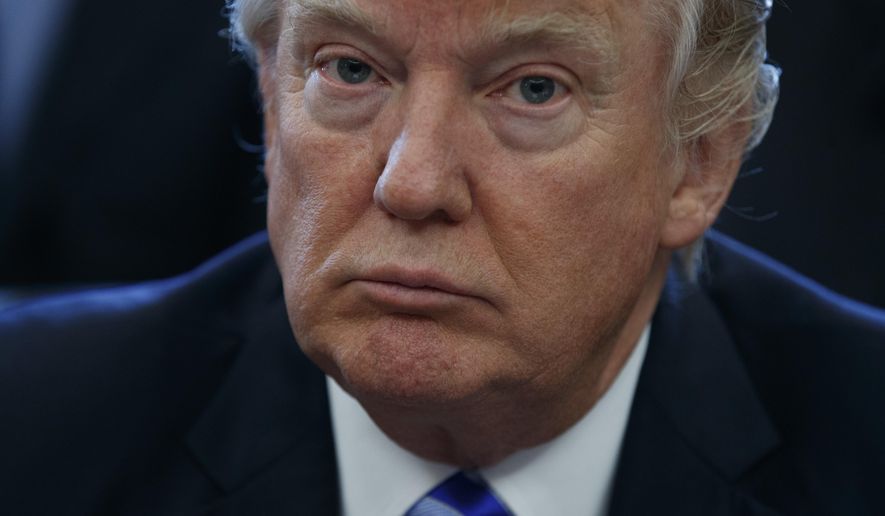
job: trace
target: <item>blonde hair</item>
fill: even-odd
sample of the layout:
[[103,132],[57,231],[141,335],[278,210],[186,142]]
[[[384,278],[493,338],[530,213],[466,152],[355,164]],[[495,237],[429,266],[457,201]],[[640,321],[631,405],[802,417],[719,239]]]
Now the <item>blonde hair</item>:
[[767,131],[777,99],[780,71],[767,62],[765,23],[771,13],[771,0],[672,0],[656,4],[655,16],[671,41],[670,50],[672,58],[666,85],[671,124],[670,142],[677,143],[693,141],[722,127],[737,122],[751,123],[749,135],[744,151],[748,152],[759,144]]
[[268,34],[274,33],[279,30],[279,0],[225,0],[230,23],[231,40],[234,47],[244,53],[251,58],[254,57],[254,47],[260,44]]

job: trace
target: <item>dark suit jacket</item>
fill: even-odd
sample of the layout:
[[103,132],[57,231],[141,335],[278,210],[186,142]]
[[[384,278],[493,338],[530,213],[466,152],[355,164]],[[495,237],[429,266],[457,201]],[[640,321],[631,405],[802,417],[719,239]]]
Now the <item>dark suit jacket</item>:
[[[259,234],[186,276],[153,283],[46,300],[0,313],[0,510],[6,514],[264,515],[335,514],[338,508],[336,465],[323,375],[300,353],[287,322],[278,274],[263,235]],[[885,392],[882,373],[885,362],[885,315],[836,296],[731,241],[714,235],[709,246],[710,278],[695,287],[672,274],[654,319],[650,346],[642,369],[617,470],[611,505],[612,515],[839,514],[885,514]]]

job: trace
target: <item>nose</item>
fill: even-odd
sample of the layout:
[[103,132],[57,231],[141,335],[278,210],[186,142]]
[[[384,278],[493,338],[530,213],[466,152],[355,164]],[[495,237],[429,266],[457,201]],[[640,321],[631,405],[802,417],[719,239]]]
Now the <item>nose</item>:
[[408,107],[404,119],[399,122],[401,128],[389,148],[384,168],[375,186],[373,197],[377,206],[395,217],[406,220],[422,220],[438,218],[450,222],[459,222],[467,219],[472,209],[471,192],[466,175],[467,171],[462,159],[470,150],[463,145],[464,137],[455,126],[451,98],[431,96]]

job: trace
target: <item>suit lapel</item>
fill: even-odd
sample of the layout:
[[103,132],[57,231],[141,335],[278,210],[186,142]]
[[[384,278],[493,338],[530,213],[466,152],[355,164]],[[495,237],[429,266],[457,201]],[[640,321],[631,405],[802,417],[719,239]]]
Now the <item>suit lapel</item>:
[[687,284],[671,273],[654,318],[651,340],[635,396],[613,489],[610,511],[612,515],[667,513],[687,515],[774,514],[771,510],[746,495],[735,486],[740,477],[778,445],[778,435],[759,401],[725,325],[709,298],[695,286]]
[[225,382],[189,434],[187,446],[207,474],[222,491],[222,497],[211,505],[210,514],[335,514],[338,509],[337,471],[324,375],[301,353],[292,335],[282,300],[276,297],[254,311],[256,316],[247,323],[248,330],[239,354]]

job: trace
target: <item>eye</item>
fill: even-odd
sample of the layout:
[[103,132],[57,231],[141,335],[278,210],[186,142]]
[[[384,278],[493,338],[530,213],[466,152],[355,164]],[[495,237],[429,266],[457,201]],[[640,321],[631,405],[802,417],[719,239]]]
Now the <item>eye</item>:
[[541,104],[546,102],[553,98],[556,92],[556,85],[555,81],[547,77],[535,76],[522,78],[519,84],[520,92],[523,98],[530,103],[535,104]]
[[349,84],[360,84],[366,82],[375,72],[369,65],[364,62],[357,59],[341,57],[343,58],[333,59],[327,62],[322,66],[322,70],[336,79]]
[[539,76],[525,76],[511,83],[505,88],[501,94],[521,102],[538,105],[549,103],[568,92],[567,88],[558,81],[550,77],[537,75]]

